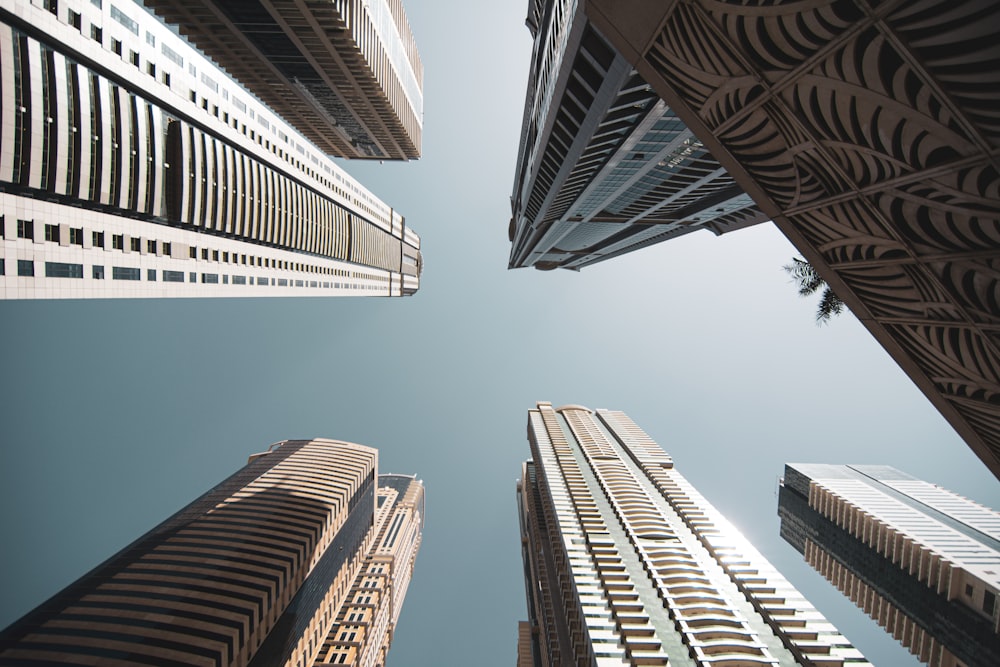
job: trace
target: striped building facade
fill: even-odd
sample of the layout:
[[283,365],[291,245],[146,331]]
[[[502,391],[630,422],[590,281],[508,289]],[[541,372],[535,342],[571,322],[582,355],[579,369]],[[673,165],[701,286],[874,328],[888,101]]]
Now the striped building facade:
[[531,0],[526,22],[534,41],[512,198],[510,269],[532,266],[538,269],[580,268],[700,229],[708,229],[718,234],[745,227],[767,219],[683,122],[589,20],[587,4],[573,0]]
[[423,112],[423,65],[401,0],[334,0],[306,3],[284,0],[146,0],[146,4],[169,23],[181,26],[182,33],[241,83],[258,92],[264,102],[297,127],[326,153],[344,158],[408,160],[420,158]]
[[538,667],[636,665],[869,665],[860,653],[767,562],[674,468],[670,457],[622,412],[540,403],[529,414],[528,433],[533,459],[524,464],[518,490],[529,619],[519,634],[518,664]]
[[328,156],[141,6],[125,0],[114,2],[1,0],[0,9],[0,94],[6,102],[0,111],[0,298],[409,295],[418,289],[421,266],[420,241],[401,216],[340,169]]
[[[356,444],[321,439],[282,442],[255,456],[243,468],[0,633],[0,665],[50,664],[260,666],[325,664],[327,638],[337,630],[340,612],[352,599],[358,577],[376,553],[383,524],[398,508],[397,476],[377,478],[377,450]],[[403,581],[392,612],[394,621],[411,572],[422,523],[422,504],[413,503],[410,513],[414,518],[404,564],[386,574],[390,582]],[[422,485],[407,477],[409,497],[422,499]],[[385,641],[373,653],[383,660],[337,663],[383,665]]]
[[787,464],[779,498],[782,537],[802,553],[810,564],[913,653],[931,667],[986,667],[1000,663],[1000,518],[1000,513],[949,491],[886,466]]

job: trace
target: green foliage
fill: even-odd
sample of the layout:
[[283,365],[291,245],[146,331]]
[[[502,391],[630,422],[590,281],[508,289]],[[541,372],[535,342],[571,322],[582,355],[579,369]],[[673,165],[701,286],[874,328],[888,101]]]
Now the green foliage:
[[789,274],[797,285],[800,296],[808,296],[814,294],[822,288],[822,294],[816,316],[817,325],[827,324],[832,316],[840,314],[845,309],[845,304],[831,289],[810,263],[801,258],[793,258],[792,263],[782,267]]

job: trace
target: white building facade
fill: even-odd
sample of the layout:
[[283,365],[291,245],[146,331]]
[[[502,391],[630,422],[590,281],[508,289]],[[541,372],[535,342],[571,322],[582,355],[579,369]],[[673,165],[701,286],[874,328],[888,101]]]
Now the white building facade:
[[674,469],[671,457],[622,412],[541,403],[529,413],[528,433],[534,459],[524,464],[518,487],[529,618],[520,635],[519,666],[577,665],[869,665],[866,660],[725,518]]
[[10,299],[65,298],[255,296],[402,296],[417,291],[421,267],[420,240],[398,213],[349,176],[327,156],[143,7],[128,1],[52,0],[0,0],[0,195],[0,297]]

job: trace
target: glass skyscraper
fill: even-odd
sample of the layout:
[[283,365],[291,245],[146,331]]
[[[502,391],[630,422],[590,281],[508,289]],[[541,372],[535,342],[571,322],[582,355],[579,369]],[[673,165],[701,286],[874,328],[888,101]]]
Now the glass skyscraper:
[[587,5],[571,0],[532,0],[527,19],[534,41],[513,191],[509,234],[512,245],[509,267],[563,268],[576,269],[703,228],[718,234],[751,225],[767,219],[690,130],[589,19]]

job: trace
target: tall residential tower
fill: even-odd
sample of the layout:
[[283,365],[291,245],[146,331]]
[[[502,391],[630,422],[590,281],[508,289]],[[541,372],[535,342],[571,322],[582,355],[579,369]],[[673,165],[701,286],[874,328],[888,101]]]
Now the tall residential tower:
[[423,67],[401,0],[325,0],[306,3],[282,0],[144,0],[154,10],[241,83],[257,92],[262,101],[298,128],[327,154],[350,158],[408,160],[420,157],[423,114]]
[[509,267],[576,269],[703,228],[720,234],[768,219],[675,113],[589,19],[589,4],[568,0],[531,0],[526,22],[534,41],[513,191],[509,236],[512,243]]
[[148,664],[274,667],[282,665],[382,665],[411,575],[423,524],[423,486],[411,476],[377,475],[377,450],[361,445],[318,439],[277,443],[266,452],[252,456],[246,466],[0,633],[0,665],[67,663],[105,665]]
[[568,406],[557,408],[543,402],[529,412],[528,435],[533,459],[523,464],[518,496],[529,621],[520,625],[518,667],[644,665],[683,666],[708,665],[869,665],[855,648],[785,580],[751,544],[674,469],[671,458],[622,412]]
[[71,298],[243,296],[403,296],[417,291],[422,264],[419,238],[400,215],[339,168],[324,146],[317,146],[257,97],[262,88],[244,89],[145,8],[128,0],[48,3],[0,0],[0,220],[0,298]]
[[1000,612],[1000,513],[939,487],[886,466],[787,464],[778,500],[782,537],[802,553],[808,562],[912,652],[931,667],[990,667],[1000,664]]

